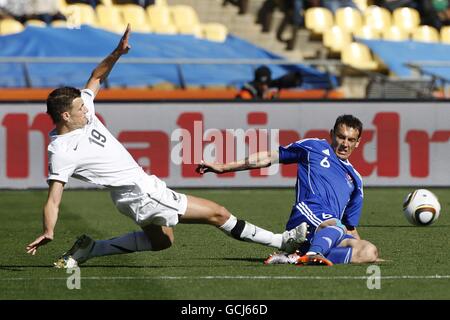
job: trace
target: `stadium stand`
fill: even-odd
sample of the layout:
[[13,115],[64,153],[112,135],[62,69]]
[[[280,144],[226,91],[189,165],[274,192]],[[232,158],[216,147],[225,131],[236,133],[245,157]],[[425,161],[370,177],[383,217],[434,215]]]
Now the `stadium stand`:
[[[207,2],[199,0],[159,0],[145,8],[137,5],[117,4],[110,0],[100,0],[95,8],[86,4],[69,4],[64,0],[58,0],[60,9],[68,17],[67,21],[53,21],[50,26],[62,29],[77,27],[84,24],[116,33],[122,33],[127,22],[132,22],[134,32],[159,34],[166,37],[171,35],[192,36],[194,40],[203,39],[228,45],[237,39],[229,34],[234,34],[273,53],[272,57],[290,59],[289,63],[304,63],[316,71],[337,76],[342,86],[347,86],[345,77],[361,71],[359,76],[368,78],[372,82],[372,75],[381,72],[395,78],[409,77],[412,71],[408,66],[399,67],[399,61],[389,61],[392,57],[384,53],[384,49],[380,51],[379,44],[389,46],[395,42],[404,45],[408,43],[450,43],[449,28],[443,27],[440,32],[430,26],[421,25],[419,11],[412,8],[397,8],[391,12],[385,8],[373,5],[374,1],[354,1],[360,11],[350,7],[337,9],[334,15],[330,10],[319,7],[308,8],[304,14],[305,27],[298,31],[299,39],[298,43],[292,52],[287,52],[285,46],[277,40],[274,33],[264,34],[256,23],[257,11],[265,0],[254,0],[249,2],[245,13],[241,12],[234,6],[223,6],[222,0],[211,0]],[[148,86],[164,90],[173,88],[236,87],[244,81],[241,73],[241,80],[223,81],[214,78],[209,84],[196,80],[192,75],[198,70],[204,70],[203,77],[207,77],[212,73],[217,72],[217,67],[183,64],[166,71],[171,79],[167,79],[162,75],[163,65],[157,66],[157,76],[144,84],[120,84],[112,82],[108,85],[113,87],[128,86]],[[30,27],[45,26],[41,23],[32,21],[21,24],[6,22],[3,28],[4,18],[0,24],[0,34],[14,34]],[[282,12],[274,12],[274,21],[283,21]],[[408,59],[402,59],[403,64],[422,60],[408,56]],[[346,68],[341,68],[340,63],[349,66],[353,73],[340,73]],[[428,74],[431,70],[423,68],[420,75]],[[36,84],[35,80],[28,79],[25,84]],[[234,72],[234,66],[229,66],[227,72]],[[37,83],[46,84],[42,77]],[[436,76],[443,77],[443,69]],[[12,82],[23,83],[18,81],[7,81],[10,87]],[[248,74],[251,74],[251,67],[247,66]],[[433,72],[440,68],[434,66]],[[29,71],[34,70],[32,63]]]

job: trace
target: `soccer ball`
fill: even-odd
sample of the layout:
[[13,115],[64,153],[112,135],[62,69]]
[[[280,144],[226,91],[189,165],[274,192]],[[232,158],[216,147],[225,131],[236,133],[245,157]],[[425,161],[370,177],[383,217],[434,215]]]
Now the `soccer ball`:
[[403,203],[403,211],[407,220],[413,225],[422,226],[426,226],[431,224],[437,220],[439,216],[441,207],[437,197],[430,191],[425,189],[417,189],[406,196]]

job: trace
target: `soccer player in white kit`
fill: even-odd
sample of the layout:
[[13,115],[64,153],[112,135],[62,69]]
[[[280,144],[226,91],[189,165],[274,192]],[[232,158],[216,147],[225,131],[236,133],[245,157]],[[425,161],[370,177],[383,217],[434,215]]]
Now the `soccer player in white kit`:
[[297,246],[306,239],[306,224],[280,234],[275,234],[235,217],[225,208],[211,201],[178,193],[166,187],[165,183],[153,175],[147,175],[123,146],[96,117],[93,101],[103,82],[121,55],[125,54],[130,50],[129,42],[130,28],[129,24],[116,49],[95,68],[83,90],[69,87],[58,88],[51,92],[47,100],[47,112],[57,127],[50,133],[51,141],[48,147],[49,156],[48,197],[43,210],[43,233],[26,247],[27,253],[35,255],[39,247],[53,240],[55,227],[57,220],[64,187],[70,176],[98,185],[104,186],[110,189],[113,202],[121,213],[131,218],[141,227],[142,231],[125,234],[111,239],[95,241],[88,236],[84,235],[78,238],[74,245],[55,262],[55,266],[63,268],[75,267],[93,257],[142,251],[158,251],[170,247],[174,239],[172,227],[179,223],[192,223],[209,224],[215,226],[236,239],[262,244],[282,250],[288,250],[290,246]]

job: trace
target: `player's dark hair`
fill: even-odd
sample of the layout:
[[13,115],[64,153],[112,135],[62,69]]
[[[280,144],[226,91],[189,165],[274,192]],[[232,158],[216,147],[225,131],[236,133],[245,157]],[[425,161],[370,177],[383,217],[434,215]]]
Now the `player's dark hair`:
[[363,125],[361,121],[357,118],[352,115],[348,115],[344,114],[344,115],[339,116],[336,120],[333,130],[335,132],[336,132],[340,125],[345,125],[348,127],[358,130],[358,138],[360,138],[362,133],[363,127]]
[[47,113],[52,119],[55,124],[61,122],[61,114],[67,111],[71,108],[73,100],[81,96],[81,92],[79,89],[71,87],[62,87],[54,90],[50,93],[47,99]]

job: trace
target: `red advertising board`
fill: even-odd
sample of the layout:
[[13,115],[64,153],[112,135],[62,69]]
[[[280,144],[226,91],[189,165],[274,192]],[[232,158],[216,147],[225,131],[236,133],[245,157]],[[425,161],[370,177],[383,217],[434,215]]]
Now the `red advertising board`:
[[[327,138],[337,116],[350,113],[361,119],[364,125],[362,140],[350,160],[363,177],[366,186],[450,186],[450,103],[418,102],[397,103],[389,102],[349,102],[223,103],[175,103],[97,103],[96,108],[98,116],[145,170],[160,177],[171,187],[267,187],[294,186],[296,171],[295,165],[282,166],[275,165],[265,169],[219,175],[210,174],[203,176],[196,174],[194,169],[201,160],[218,161],[241,159],[253,152],[271,149],[300,139],[312,137]],[[19,104],[0,104],[0,188],[46,188],[48,132],[54,127],[45,112],[45,103]],[[69,187],[90,187],[84,183],[73,180],[69,182]]]

